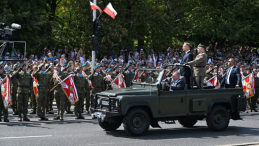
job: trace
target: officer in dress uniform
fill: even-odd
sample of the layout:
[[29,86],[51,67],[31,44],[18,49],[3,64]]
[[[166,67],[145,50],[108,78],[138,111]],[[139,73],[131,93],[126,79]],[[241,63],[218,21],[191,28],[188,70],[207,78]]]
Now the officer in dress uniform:
[[197,81],[198,86],[202,88],[203,86],[203,82],[205,75],[206,71],[205,67],[207,62],[207,56],[205,52],[205,47],[203,45],[199,45],[197,49],[198,53],[198,54],[194,60],[193,61],[189,61],[188,64],[193,66],[193,72],[195,77],[196,83]]

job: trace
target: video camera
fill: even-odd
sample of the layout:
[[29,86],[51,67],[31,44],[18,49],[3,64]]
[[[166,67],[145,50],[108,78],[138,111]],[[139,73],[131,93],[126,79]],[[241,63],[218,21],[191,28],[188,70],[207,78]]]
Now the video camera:
[[11,28],[4,23],[0,22],[0,36],[4,37],[3,38],[3,39],[8,40],[11,36],[15,36],[17,32],[18,29],[21,29],[21,25],[13,23],[11,26]]

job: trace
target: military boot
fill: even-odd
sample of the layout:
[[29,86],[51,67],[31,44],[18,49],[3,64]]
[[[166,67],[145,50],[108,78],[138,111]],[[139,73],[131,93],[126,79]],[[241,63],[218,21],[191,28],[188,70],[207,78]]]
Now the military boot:
[[18,115],[18,112],[13,112],[13,115]]
[[18,121],[22,121],[22,116],[19,116],[18,119]]
[[83,114],[79,113],[78,119],[86,119],[81,115]]
[[62,115],[59,120],[62,121],[64,120]]
[[69,110],[70,111],[66,111],[66,114],[73,114],[73,112]]
[[42,117],[42,120],[48,121],[48,117],[47,119],[44,115],[44,117]]
[[29,121],[31,120],[26,117],[28,116],[24,116],[23,119],[23,121]]
[[4,122],[8,122],[10,121],[6,118],[4,118]]
[[34,110],[29,114],[36,114],[36,111]]
[[2,122],[1,115],[0,117],[0,122]]
[[54,118],[52,119],[54,120],[59,120],[61,118],[58,116]]

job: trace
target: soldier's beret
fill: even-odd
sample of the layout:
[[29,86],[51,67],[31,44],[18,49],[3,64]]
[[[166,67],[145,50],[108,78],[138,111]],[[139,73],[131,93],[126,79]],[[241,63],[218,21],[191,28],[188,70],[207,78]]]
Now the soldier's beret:
[[1,65],[5,62],[1,61],[0,64]]
[[130,63],[126,65],[126,69],[132,65],[131,63]]
[[67,68],[71,67],[71,64],[69,64],[65,67]]
[[60,67],[62,66],[58,63],[57,62],[56,67]]
[[197,46],[205,49],[205,46],[203,45],[199,45]]
[[93,68],[93,70],[95,70],[101,66],[99,65],[95,65]]
[[120,66],[116,65],[114,68],[114,70]]
[[88,65],[87,61],[86,63],[85,63],[81,66],[84,67]]
[[106,73],[108,73],[114,70],[110,69],[112,68],[107,68],[106,71]]

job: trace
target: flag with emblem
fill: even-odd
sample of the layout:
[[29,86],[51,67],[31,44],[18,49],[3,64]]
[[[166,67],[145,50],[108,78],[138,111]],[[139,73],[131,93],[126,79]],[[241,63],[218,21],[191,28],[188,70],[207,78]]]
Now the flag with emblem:
[[6,110],[12,103],[11,92],[11,75],[7,74],[5,78],[4,79],[0,78],[0,82],[4,82],[1,84],[1,91],[3,102],[3,104]]
[[76,103],[79,99],[78,98],[77,90],[74,83],[74,74],[72,74],[67,77],[63,80],[60,79],[56,73],[54,75],[57,80],[58,80],[61,85],[62,88],[66,95],[68,99],[72,104]]
[[34,74],[31,74],[33,81],[33,89],[35,96],[36,101],[37,101],[37,97],[38,85],[39,87],[38,80],[32,75]]
[[111,82],[111,84],[114,90],[115,89],[122,88],[126,88],[126,86],[123,74],[122,75],[121,73],[117,75],[115,79]]
[[206,82],[207,86],[218,86],[219,85],[218,80],[216,75],[214,76],[208,80]]
[[249,98],[254,96],[255,94],[255,78],[254,73],[250,73],[252,74],[247,75],[249,76],[243,77],[242,82],[243,90],[245,94],[246,97]]

